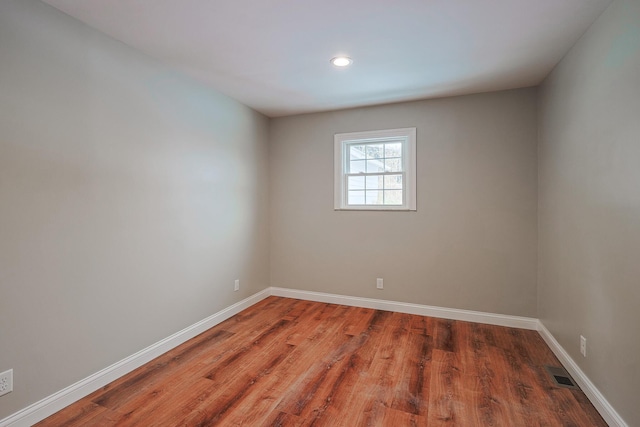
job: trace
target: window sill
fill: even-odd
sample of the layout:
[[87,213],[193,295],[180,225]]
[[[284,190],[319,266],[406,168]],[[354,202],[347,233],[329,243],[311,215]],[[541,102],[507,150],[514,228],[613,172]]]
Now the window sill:
[[390,208],[386,207],[384,208],[334,208],[334,211],[350,211],[373,212],[416,212],[418,209],[413,209],[402,207],[404,208]]

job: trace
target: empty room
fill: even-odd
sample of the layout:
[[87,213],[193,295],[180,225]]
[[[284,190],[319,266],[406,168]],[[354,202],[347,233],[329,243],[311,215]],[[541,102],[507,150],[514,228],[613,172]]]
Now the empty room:
[[0,427],[44,426],[640,426],[640,0],[348,0],[344,1],[256,0],[0,0]]

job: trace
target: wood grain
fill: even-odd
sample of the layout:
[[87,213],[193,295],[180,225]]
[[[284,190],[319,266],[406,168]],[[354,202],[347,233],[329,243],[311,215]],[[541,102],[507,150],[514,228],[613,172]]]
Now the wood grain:
[[40,422],[39,426],[288,426],[607,426],[581,390],[557,387],[548,377],[543,365],[561,365],[536,331],[524,330],[283,298],[270,297]]

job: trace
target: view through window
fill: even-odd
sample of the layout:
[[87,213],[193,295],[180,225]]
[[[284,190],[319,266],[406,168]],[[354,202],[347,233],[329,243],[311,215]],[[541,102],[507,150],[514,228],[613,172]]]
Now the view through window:
[[415,128],[341,134],[335,135],[336,163],[336,209],[354,209],[415,210]]

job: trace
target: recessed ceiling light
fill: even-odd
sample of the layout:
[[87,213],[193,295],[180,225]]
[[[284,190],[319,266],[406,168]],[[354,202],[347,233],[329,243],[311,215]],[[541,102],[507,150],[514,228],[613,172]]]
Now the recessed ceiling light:
[[335,66],[338,67],[344,67],[349,66],[353,62],[351,58],[344,56],[338,56],[340,57],[336,57],[332,58],[330,62]]

